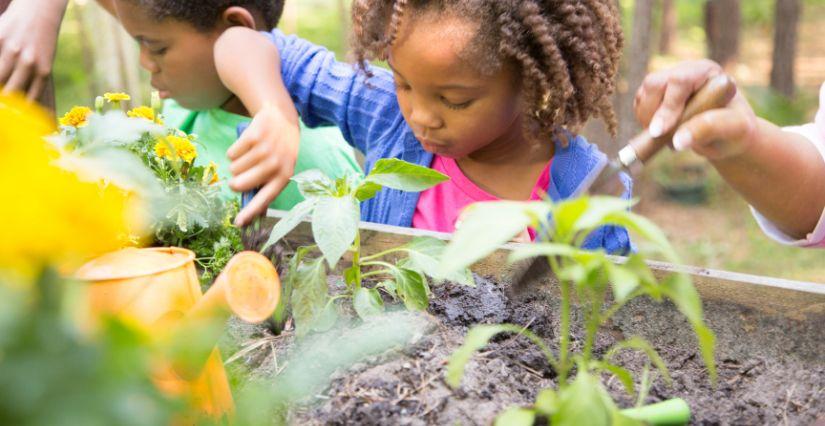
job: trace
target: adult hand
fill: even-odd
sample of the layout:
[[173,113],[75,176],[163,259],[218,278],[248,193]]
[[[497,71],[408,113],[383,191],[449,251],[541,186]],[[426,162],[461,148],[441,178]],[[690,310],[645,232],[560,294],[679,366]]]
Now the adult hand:
[[42,94],[53,64],[59,30],[68,0],[13,0],[8,9],[0,17],[0,83],[3,93],[16,91],[24,93],[30,99],[36,99]]
[[[723,72],[721,66],[708,60],[682,62],[672,68],[648,75],[637,93],[634,103],[636,117],[641,124],[649,129],[650,135],[657,137],[670,131],[676,124],[690,97],[703,86],[705,82]],[[739,90],[736,95],[726,107],[699,114],[680,126],[673,138],[673,145],[676,150],[690,149],[712,161],[727,159],[743,153],[751,147],[757,127],[757,119],[752,109]]]

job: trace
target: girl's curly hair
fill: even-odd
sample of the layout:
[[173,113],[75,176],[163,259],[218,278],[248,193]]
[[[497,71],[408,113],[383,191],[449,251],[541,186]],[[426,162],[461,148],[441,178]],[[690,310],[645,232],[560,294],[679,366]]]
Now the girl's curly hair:
[[526,131],[533,137],[564,137],[563,128],[577,130],[591,117],[601,116],[615,136],[617,124],[610,98],[615,90],[615,79],[622,51],[623,38],[617,0],[354,0],[352,5],[353,27],[353,52],[360,68],[369,74],[366,62],[376,59],[385,59],[390,48],[397,38],[402,21],[432,16],[430,12],[462,17],[475,21],[480,28],[466,54],[475,55],[472,63],[488,65],[482,72],[491,73],[508,63],[514,64],[520,72]]

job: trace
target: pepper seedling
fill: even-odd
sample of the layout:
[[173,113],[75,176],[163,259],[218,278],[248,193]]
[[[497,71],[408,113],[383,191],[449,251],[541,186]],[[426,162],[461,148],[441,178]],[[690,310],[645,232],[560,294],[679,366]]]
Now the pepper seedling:
[[[406,244],[373,254],[362,253],[360,226],[360,203],[373,198],[380,190],[422,191],[445,181],[449,178],[434,170],[397,159],[382,159],[377,161],[370,173],[365,177],[350,175],[333,180],[317,170],[306,171],[293,178],[305,200],[297,205],[275,225],[261,251],[280,240],[306,218],[310,219],[315,246],[299,248],[291,260],[284,281],[282,303],[275,315],[276,324],[285,320],[290,309],[296,325],[296,333],[302,335],[313,329],[326,329],[335,319],[335,299],[351,298],[354,310],[363,320],[385,311],[381,291],[403,302],[408,310],[424,310],[428,307],[430,292],[428,278],[438,282],[447,280],[467,285],[474,285],[472,276],[467,268],[458,268],[450,273],[440,274],[435,272],[446,243],[439,239],[428,237],[415,238]],[[333,271],[347,252],[351,253],[351,265],[343,269],[342,273],[346,287],[344,292],[333,297],[329,294],[327,278],[328,268]],[[314,258],[308,256],[317,249],[322,256]]]
[[[701,301],[688,276],[675,272],[658,281],[645,261],[645,254],[658,253],[671,262],[678,263],[678,258],[662,231],[650,221],[629,211],[631,202],[613,197],[594,197],[570,200],[556,203],[549,201],[525,202],[493,202],[474,205],[442,256],[441,273],[463,269],[492,252],[527,227],[540,230],[542,242],[526,245],[513,251],[509,260],[514,262],[539,256],[545,257],[558,281],[560,294],[560,324],[558,350],[555,354],[541,338],[523,327],[511,324],[479,325],[470,330],[463,345],[451,356],[447,369],[447,383],[456,389],[460,384],[466,364],[474,354],[500,333],[516,333],[528,338],[539,347],[557,376],[558,387],[541,390],[532,407],[512,407],[499,415],[497,423],[532,425],[537,418],[549,419],[551,424],[640,424],[639,416],[652,410],[620,411],[598,378],[602,373],[615,376],[631,396],[637,395],[637,408],[643,403],[651,383],[648,371],[652,362],[666,382],[670,382],[668,370],[661,357],[647,340],[635,336],[615,344],[599,358],[593,352],[597,332],[628,302],[638,297],[647,296],[657,301],[669,299],[688,320],[697,338],[701,354],[713,381],[716,375],[714,356],[715,336],[704,322]],[[623,262],[617,262],[603,251],[589,251],[582,249],[585,239],[596,229],[608,225],[625,227],[646,240],[642,251],[632,254]],[[617,353],[624,350],[637,350],[647,355],[648,362],[642,373],[640,390],[630,370],[615,363]],[[585,339],[576,346],[571,343],[571,304],[574,294],[579,303]],[[667,406],[684,407],[684,403]]]

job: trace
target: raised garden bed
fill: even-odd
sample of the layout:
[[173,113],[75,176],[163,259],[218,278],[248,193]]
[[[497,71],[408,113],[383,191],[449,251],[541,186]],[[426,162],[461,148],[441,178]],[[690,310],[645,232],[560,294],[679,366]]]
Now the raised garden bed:
[[[428,314],[397,313],[385,320],[418,324],[409,344],[367,358],[334,372],[329,383],[314,389],[310,397],[291,407],[289,418],[295,424],[490,424],[497,414],[512,405],[531,405],[540,389],[553,385],[554,373],[537,348],[522,337],[506,335],[496,339],[469,363],[461,388],[453,391],[444,381],[445,359],[463,343],[468,327],[480,323],[513,323],[530,328],[556,350],[559,303],[554,280],[517,295],[511,291],[510,278],[513,270],[504,261],[512,245],[507,245],[475,266],[477,288],[446,283],[434,287]],[[717,335],[718,384],[713,388],[697,350],[695,338],[686,320],[668,303],[658,304],[646,299],[636,299],[621,310],[595,344],[597,353],[616,341],[637,334],[649,340],[664,358],[674,382],[670,388],[657,377],[646,401],[654,402],[675,397],[685,398],[693,411],[693,424],[811,424],[825,417],[825,285],[815,284],[658,263],[652,263],[656,273],[680,270],[690,275],[703,300],[706,322]],[[275,381],[290,356],[296,339],[289,331],[274,337],[263,326],[245,326],[232,322],[226,345],[248,348],[228,364],[236,367],[242,364],[252,369],[251,377]],[[362,246],[365,253],[374,253],[421,235],[441,237],[445,235],[362,223]],[[617,379],[603,375],[603,382],[622,408],[634,404]],[[311,235],[308,224],[302,224],[286,238],[294,247],[308,243]],[[620,361],[636,372],[643,367],[643,356],[627,352]],[[346,339],[339,329],[311,336],[315,341]],[[583,331],[578,323],[572,328],[576,344]],[[270,212],[273,224],[281,213]],[[331,286],[341,278],[332,277]]]

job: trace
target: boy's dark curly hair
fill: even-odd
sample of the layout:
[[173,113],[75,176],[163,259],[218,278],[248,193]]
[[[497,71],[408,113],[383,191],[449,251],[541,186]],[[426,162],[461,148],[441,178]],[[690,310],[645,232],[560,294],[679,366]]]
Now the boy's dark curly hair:
[[615,79],[622,51],[623,38],[617,0],[354,0],[352,8],[353,24],[353,53],[361,68],[366,71],[366,61],[386,58],[388,50],[398,36],[399,27],[405,19],[418,19],[447,14],[473,20],[481,28],[465,54],[474,55],[471,63],[485,65],[484,73],[494,73],[505,64],[513,64],[519,72],[524,101],[526,130],[532,137],[564,137],[563,128],[577,130],[591,117],[600,116],[608,125],[611,132],[615,135],[617,123],[610,99],[615,90]]
[[201,31],[207,31],[213,29],[224,11],[230,7],[235,6],[245,7],[261,13],[267,26],[266,30],[277,27],[279,21],[282,16],[285,0],[128,0],[140,5],[150,11],[150,15],[159,21],[167,18],[171,18],[190,23],[197,29]]

